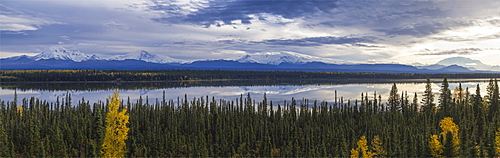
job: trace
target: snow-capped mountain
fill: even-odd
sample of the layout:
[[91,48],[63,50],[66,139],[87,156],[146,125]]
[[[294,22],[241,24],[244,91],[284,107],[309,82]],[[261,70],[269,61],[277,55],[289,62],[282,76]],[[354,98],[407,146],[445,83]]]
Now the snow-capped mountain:
[[481,61],[463,57],[450,57],[452,58],[447,58],[442,60],[435,64],[440,65],[448,66],[452,65],[456,65],[460,66],[465,67],[471,70],[484,70],[499,71],[498,69],[495,70],[495,67],[491,66],[492,65],[483,64]]
[[3,60],[8,61],[14,61],[22,59],[28,59],[32,58],[32,57],[25,55],[22,55],[18,56],[12,56],[14,57],[3,58]]
[[324,58],[307,55],[291,52],[262,52],[258,53],[248,54],[237,60],[235,60],[241,63],[256,63],[263,64],[278,65],[282,63],[303,64],[303,63],[314,62],[321,62],[334,64],[338,64],[345,63],[344,61]]
[[481,61],[463,57],[450,57],[452,58],[447,58],[442,60],[437,63],[436,64],[448,66],[451,65],[469,66],[485,65],[481,62]]
[[93,61],[97,60],[101,60],[101,58],[95,55],[93,55],[87,60],[95,60]]
[[492,66],[484,64],[479,61],[466,58],[451,58],[443,60],[433,65],[414,64],[420,66],[412,66],[397,64],[356,64],[334,59],[318,57],[291,52],[268,52],[250,53],[236,60],[232,59],[187,61],[171,58],[166,56],[151,54],[146,51],[142,51],[124,55],[113,56],[109,58],[100,58],[96,55],[88,55],[79,51],[70,50],[60,47],[52,47],[49,51],[43,52],[35,56],[28,56],[24,55],[0,59],[0,70],[60,69],[129,69],[133,70],[148,69],[166,69],[227,70],[239,70],[262,71],[276,70],[293,71],[324,71],[347,72],[366,72],[399,73],[455,73],[484,72],[488,71],[495,72],[500,72],[500,66]]
[[146,62],[157,63],[183,63],[183,61],[178,59],[176,59],[166,56],[161,55],[151,54],[148,52],[143,50],[138,53],[132,53],[124,55],[120,55],[114,56],[107,58],[107,60],[124,60],[128,59],[141,60]]
[[96,55],[88,55],[79,51],[75,50],[69,50],[65,48],[61,47],[51,47],[49,51],[45,51],[38,54],[34,56],[26,56],[26,55],[11,57],[3,59],[5,61],[14,61],[22,59],[38,61],[41,60],[53,59],[57,60],[66,61],[80,62],[87,61],[97,61],[106,60],[111,61],[116,60],[121,61],[129,59],[138,60],[153,63],[158,63],[162,64],[167,63],[185,63],[185,61],[171,58],[166,56],[151,54],[146,51],[141,51],[137,53],[129,53],[131,54],[113,56],[109,58],[101,58]]
[[425,69],[433,70],[437,70],[454,65],[466,68],[470,70],[477,70],[496,71],[500,71],[499,67],[497,66],[493,66],[485,64],[478,60],[474,60],[469,58],[463,57],[450,57],[452,58],[447,58],[440,61],[435,64],[429,65],[425,65],[418,63],[413,63],[412,65],[418,68]]
[[37,61],[40,60],[47,59],[66,60],[70,60],[76,62],[80,62],[90,60],[90,59],[99,60],[99,59],[96,55],[91,56],[76,50],[68,50],[62,47],[51,47],[49,52],[43,52],[35,56],[34,56],[30,58]]

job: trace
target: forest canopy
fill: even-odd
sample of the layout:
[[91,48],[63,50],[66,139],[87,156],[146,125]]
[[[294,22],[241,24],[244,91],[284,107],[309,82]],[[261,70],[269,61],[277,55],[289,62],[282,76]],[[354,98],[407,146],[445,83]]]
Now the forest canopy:
[[133,157],[243,157],[293,157],[297,156],[318,157],[368,157],[372,156],[411,157],[499,157],[500,145],[499,89],[497,79],[491,79],[487,87],[487,95],[481,95],[479,88],[474,92],[458,87],[452,92],[448,89],[445,77],[439,94],[427,93],[420,96],[399,92],[396,85],[393,86],[387,103],[383,102],[375,95],[369,99],[368,94],[364,94],[358,101],[337,101],[333,103],[294,99],[290,102],[276,105],[264,95],[264,99],[260,101],[253,100],[250,95],[241,95],[237,100],[227,100],[205,97],[190,99],[168,100],[160,99],[153,103],[139,99],[136,103],[127,99],[115,100],[119,96],[115,95],[108,100],[91,103],[83,99],[76,105],[71,105],[71,95],[59,99],[54,103],[32,98],[15,99],[11,101],[0,100],[0,157],[87,157],[104,156],[103,144],[106,143],[107,129],[111,123],[107,121],[113,112],[109,109],[120,111],[123,115],[116,118],[123,118],[126,136],[120,136],[125,142],[123,155]]

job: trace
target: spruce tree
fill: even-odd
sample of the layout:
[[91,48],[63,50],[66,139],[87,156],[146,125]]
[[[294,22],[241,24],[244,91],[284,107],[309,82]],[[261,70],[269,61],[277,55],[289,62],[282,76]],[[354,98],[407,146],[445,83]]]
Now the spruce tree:
[[448,131],[446,134],[446,135],[443,146],[444,146],[443,149],[443,156],[446,157],[455,157],[457,156],[454,150],[455,147],[451,138],[452,138],[452,132]]
[[444,114],[444,117],[448,117],[451,115],[452,105],[453,104],[451,96],[451,92],[449,88],[449,83],[448,85],[447,77],[445,77],[442,84],[440,92],[441,92],[439,99],[440,112]]
[[412,111],[414,112],[418,112],[418,97],[416,91],[414,94],[413,100],[411,106],[412,104],[411,108],[412,106]]
[[11,150],[9,149],[10,143],[9,145],[10,139],[9,141],[8,136],[5,130],[4,125],[1,119],[0,121],[0,157],[12,157],[11,153],[10,152]]
[[400,98],[398,92],[398,90],[395,83],[394,83],[391,89],[389,98],[388,99],[388,104],[391,112],[397,112],[401,111],[401,105]]
[[434,103],[434,95],[432,91],[432,86],[429,78],[427,78],[426,86],[425,89],[422,100],[422,108],[425,113],[432,113],[434,109],[435,104]]
[[487,87],[487,94],[485,97],[486,100],[488,104],[489,111],[488,116],[489,114],[489,119],[492,120],[496,112],[498,112],[500,108],[499,105],[500,100],[498,83],[497,79],[493,80],[494,79],[490,79],[490,81]]

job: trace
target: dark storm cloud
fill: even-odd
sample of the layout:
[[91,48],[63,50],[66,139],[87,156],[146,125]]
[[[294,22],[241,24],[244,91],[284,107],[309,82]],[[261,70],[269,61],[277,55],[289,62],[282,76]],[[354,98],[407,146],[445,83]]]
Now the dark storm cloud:
[[462,48],[460,49],[451,50],[443,51],[431,52],[430,50],[426,50],[426,53],[420,53],[417,55],[466,55],[477,54],[478,51],[483,51],[482,49],[478,48]]
[[373,43],[374,41],[373,42],[374,37],[365,37],[361,38],[353,37],[334,37],[331,36],[327,37],[314,37],[298,39],[275,39],[256,42],[253,43],[259,43],[271,45],[276,45],[297,46],[318,46],[328,44],[347,44],[368,43]]
[[[328,12],[337,7],[336,1],[332,0],[318,0],[314,1],[300,0],[247,0],[225,1],[211,1],[207,3],[208,7],[202,8],[197,11],[182,17],[178,16],[156,19],[155,20],[162,22],[180,22],[180,18],[185,22],[194,23],[209,26],[213,24],[217,25],[216,21],[221,21],[228,25],[235,20],[240,20],[245,24],[249,24],[252,18],[248,16],[252,14],[266,13],[275,15],[279,15],[287,19],[310,16],[315,13],[322,12]],[[176,5],[162,4],[161,5],[157,3],[157,5],[151,7],[151,9],[164,11],[168,13],[178,13],[181,7]]]

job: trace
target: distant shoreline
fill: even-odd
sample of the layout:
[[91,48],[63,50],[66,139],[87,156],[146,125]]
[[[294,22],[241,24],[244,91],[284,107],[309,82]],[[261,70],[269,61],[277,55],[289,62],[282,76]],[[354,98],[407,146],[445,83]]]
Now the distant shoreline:
[[[61,83],[158,83],[169,82],[173,83],[192,82],[220,82],[243,81],[266,81],[266,79],[194,79],[192,80],[171,80],[161,81],[157,80],[149,81],[119,81],[115,80],[111,81],[7,81],[1,83]],[[284,80],[286,79],[272,80],[273,81],[298,81],[302,80],[307,81],[332,81],[333,84],[335,81],[348,80],[349,83],[377,83],[394,82],[398,83],[413,82],[426,82],[426,79],[402,79],[380,78],[357,78],[335,79],[313,78],[308,78],[310,79],[304,78],[306,79],[292,79]],[[483,81],[486,82],[490,80],[490,78],[448,78],[448,82],[479,82]],[[435,78],[430,78],[430,82],[442,82],[443,79]]]
[[404,73],[397,74],[393,73],[371,73],[323,72],[300,72],[278,71],[241,71],[219,70],[124,70],[18,70],[16,71],[0,71],[0,82],[4,83],[21,82],[29,83],[33,82],[48,83],[116,83],[139,82],[215,82],[238,81],[268,81],[279,82],[296,81],[345,82],[402,82],[424,82],[428,77],[433,82],[441,81],[445,76],[450,81],[471,81],[484,80],[499,77],[500,74],[479,74],[461,73],[439,74],[426,74]]

